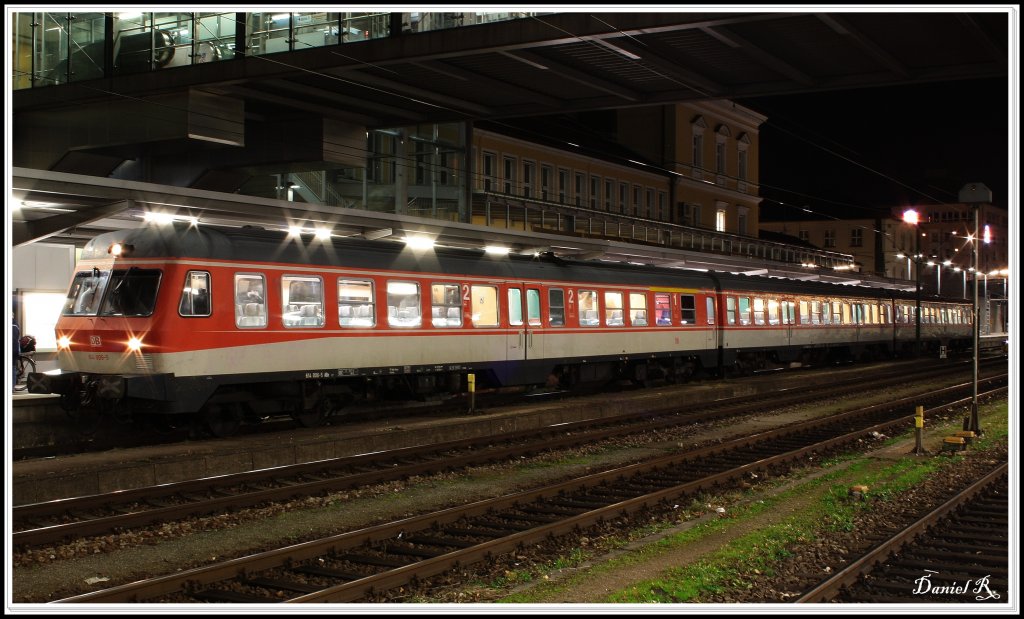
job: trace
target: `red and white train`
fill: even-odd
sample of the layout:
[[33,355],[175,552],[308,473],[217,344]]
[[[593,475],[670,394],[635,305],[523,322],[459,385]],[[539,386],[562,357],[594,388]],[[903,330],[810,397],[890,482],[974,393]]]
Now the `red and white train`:
[[[204,420],[223,435],[245,420],[289,413],[304,424],[314,424],[349,403],[369,398],[420,397],[464,392],[469,372],[481,386],[542,385],[568,387],[579,383],[612,380],[681,380],[695,373],[844,359],[885,358],[911,350],[917,340],[914,296],[898,291],[728,274],[511,255],[496,257],[480,251],[443,249],[415,252],[401,243],[344,239],[325,241],[248,227],[228,230],[174,224],[100,234],[85,246],[56,327],[60,373],[32,374],[31,392],[60,394],[65,408],[126,416],[157,415]],[[969,349],[971,345],[971,305],[932,297],[921,305],[920,342],[929,348]]]

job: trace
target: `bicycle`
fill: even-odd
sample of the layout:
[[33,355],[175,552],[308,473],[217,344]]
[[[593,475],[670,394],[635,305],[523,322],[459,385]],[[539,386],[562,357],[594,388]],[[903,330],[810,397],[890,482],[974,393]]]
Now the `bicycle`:
[[30,373],[36,372],[36,363],[34,358],[36,341],[35,336],[27,335],[20,338],[21,350],[17,363],[17,375],[16,379],[15,390],[19,391],[27,389],[27,378]]

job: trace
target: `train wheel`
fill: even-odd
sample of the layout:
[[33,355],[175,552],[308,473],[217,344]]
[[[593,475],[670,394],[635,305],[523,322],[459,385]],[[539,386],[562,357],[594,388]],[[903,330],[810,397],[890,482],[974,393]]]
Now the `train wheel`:
[[242,417],[240,407],[234,404],[211,404],[204,408],[203,413],[203,419],[210,434],[218,438],[224,438],[232,436],[237,433],[241,425]]
[[291,413],[292,418],[302,427],[316,427],[322,425],[331,414],[332,410],[327,398],[321,398],[312,408],[295,411]]

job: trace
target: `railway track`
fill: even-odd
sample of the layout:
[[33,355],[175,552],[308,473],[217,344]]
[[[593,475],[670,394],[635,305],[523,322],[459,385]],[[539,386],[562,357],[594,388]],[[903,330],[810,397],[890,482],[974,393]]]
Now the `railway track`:
[[[565,424],[541,430],[531,430],[335,459],[95,495],[17,506],[12,509],[13,545],[23,548],[209,514],[389,481],[491,463],[607,439],[751,413],[764,409],[795,405],[820,398],[822,392],[835,395],[864,388],[860,381],[847,381],[843,384],[781,396],[777,394],[725,399],[698,410],[681,413],[678,405],[664,406],[643,413]],[[922,403],[921,396],[914,396],[891,404],[908,408]],[[905,382],[906,377],[886,379],[891,383]],[[931,392],[931,396],[942,396],[944,391]]]
[[858,603],[990,603],[1005,602],[1009,584],[1008,567],[1008,463],[1002,463],[981,479],[920,519],[878,544],[870,551],[833,576],[799,598],[796,603],[835,602]]
[[[455,567],[486,561],[489,557],[619,519],[721,484],[728,484],[754,472],[784,468],[812,454],[830,453],[858,443],[864,436],[906,426],[913,416],[880,407],[871,407],[766,432],[506,496],[499,497],[174,574],[64,599],[64,603],[154,602],[232,602],[236,603],[380,601],[392,589],[418,583]],[[930,414],[970,400],[952,401],[948,393],[944,403]]]
[[[17,461],[126,448],[174,444],[202,437],[202,432],[187,424],[181,427],[158,429],[151,424],[128,424],[108,419],[94,419],[88,431],[75,431],[73,441],[26,446],[16,445],[12,453],[12,461]],[[441,402],[410,403],[399,407],[392,403],[385,406],[380,403],[350,410],[346,414],[333,416],[326,421],[327,425],[342,426],[348,423],[365,421],[383,416],[420,416],[462,414],[468,405],[463,397]],[[593,393],[593,389],[579,392],[547,392],[524,394],[496,392],[475,394],[477,409],[520,404],[527,400],[536,401],[537,397],[558,398],[573,397]],[[255,436],[294,431],[300,424],[290,417],[268,418],[260,423],[242,425],[236,437]],[[908,373],[910,380],[915,376],[931,376],[954,369],[964,370],[964,363],[934,362],[900,368],[899,373]],[[867,376],[887,377],[894,373],[890,369],[868,372]],[[63,422],[77,427],[81,422],[62,418]]]

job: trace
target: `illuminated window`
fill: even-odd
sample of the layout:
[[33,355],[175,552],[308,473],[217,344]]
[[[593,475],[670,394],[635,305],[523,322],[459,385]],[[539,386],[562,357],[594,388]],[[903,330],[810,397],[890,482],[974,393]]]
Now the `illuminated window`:
[[56,340],[55,329],[56,323],[66,299],[65,293],[57,292],[21,292],[21,304],[22,322],[19,324],[22,336],[31,335],[37,339],[36,351],[51,351],[56,349]]

